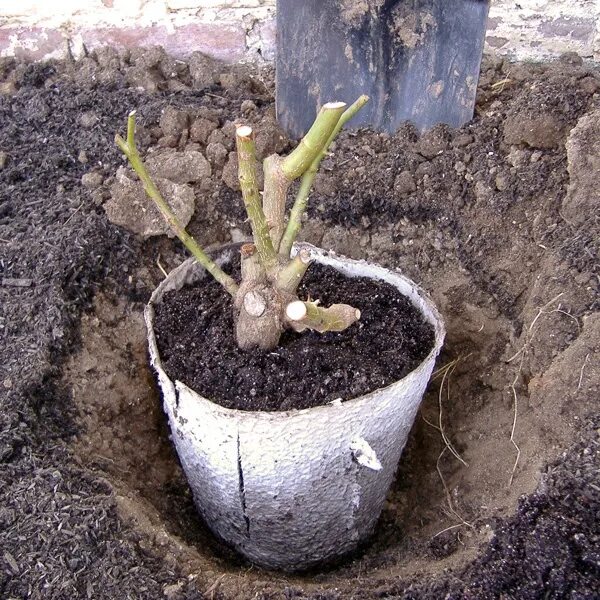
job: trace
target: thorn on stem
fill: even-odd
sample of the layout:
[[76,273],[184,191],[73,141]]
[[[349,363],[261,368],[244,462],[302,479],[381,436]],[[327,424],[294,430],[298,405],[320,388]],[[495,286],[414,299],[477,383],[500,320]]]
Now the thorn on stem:
[[242,258],[248,258],[253,255],[254,255],[256,251],[256,247],[254,243],[246,243],[241,246],[240,251]]

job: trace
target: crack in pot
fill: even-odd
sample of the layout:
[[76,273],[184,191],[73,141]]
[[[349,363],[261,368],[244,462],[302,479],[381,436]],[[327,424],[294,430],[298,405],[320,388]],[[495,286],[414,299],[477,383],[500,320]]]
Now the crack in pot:
[[247,513],[246,495],[245,490],[243,470],[241,454],[241,449],[240,434],[238,429],[237,436],[237,460],[238,480],[240,499],[243,517],[246,524],[246,532],[248,537],[250,537],[250,519]]

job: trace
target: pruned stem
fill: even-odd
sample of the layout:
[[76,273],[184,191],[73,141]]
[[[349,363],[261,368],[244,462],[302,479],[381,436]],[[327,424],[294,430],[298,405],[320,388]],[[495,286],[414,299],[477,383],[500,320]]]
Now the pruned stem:
[[361,314],[359,310],[351,306],[344,304],[334,304],[327,308],[320,307],[317,302],[305,302],[298,300],[289,303],[286,308],[286,316],[292,328],[298,331],[302,331],[306,329],[311,329],[323,333],[331,331],[343,331],[360,319]]
[[254,284],[266,281],[266,274],[256,251],[256,246],[252,243],[247,243],[242,246],[240,251],[241,255],[241,269],[242,283],[251,282]]
[[295,292],[311,262],[311,257],[309,251],[303,248],[292,260],[288,262],[286,266],[282,268],[277,277],[276,287],[291,293]]
[[270,230],[270,234],[274,248],[278,250],[285,226],[285,206],[288,189],[292,181],[304,173],[326,142],[337,123],[346,105],[340,101],[324,104],[310,129],[293,152],[287,157],[283,159],[276,155],[269,156],[264,161],[263,166],[265,182],[263,198],[263,207]]
[[256,172],[256,152],[252,129],[248,126],[241,126],[236,129],[236,137],[239,171],[239,179],[244,202],[251,225],[253,236],[261,263],[268,272],[277,265],[277,256],[271,238],[266,218],[262,208]]
[[146,169],[135,144],[135,110],[128,115],[127,134],[127,140],[123,139],[120,135],[116,135],[115,142],[127,158],[141,181],[148,196],[152,199],[166,221],[176,235],[199,263],[225,288],[230,295],[235,297],[238,290],[238,284],[218,266],[203,250],[181,224],[172,209],[162,196]]
[[369,98],[368,96],[362,95],[347,109],[343,112],[333,130],[321,150],[315,157],[302,177],[300,187],[297,193],[296,198],[289,217],[288,223],[278,248],[280,255],[288,257],[301,228],[301,220],[307,206],[309,195],[321,162],[333,141],[339,133],[342,127],[365,105]]
[[321,151],[334,129],[346,107],[345,102],[331,102],[323,105],[311,127],[294,151],[285,158],[282,165],[282,169],[285,175],[289,180],[293,180],[302,175],[308,168],[316,157]]

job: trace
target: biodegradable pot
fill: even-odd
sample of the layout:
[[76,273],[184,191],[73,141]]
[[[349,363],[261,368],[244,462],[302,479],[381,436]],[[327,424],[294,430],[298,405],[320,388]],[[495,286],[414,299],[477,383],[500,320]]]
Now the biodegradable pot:
[[[442,319],[431,301],[417,285],[397,272],[364,262],[351,260],[303,244],[295,246],[308,248],[317,263],[329,265],[349,277],[360,276],[386,281],[406,295],[435,329],[435,344],[425,360],[401,380],[363,396],[308,409],[279,412],[250,412],[224,408],[201,396],[180,381],[171,381],[162,367],[153,328],[154,307],[167,291],[179,289],[206,276],[206,272],[191,258],[169,274],[154,292],[145,312],[151,362],[157,373],[174,443],[194,496],[197,508],[214,533],[258,565],[290,571],[304,569],[351,551],[372,532],[382,509],[397,466],[445,335]],[[240,247],[232,244],[216,254],[218,264],[226,264]]]

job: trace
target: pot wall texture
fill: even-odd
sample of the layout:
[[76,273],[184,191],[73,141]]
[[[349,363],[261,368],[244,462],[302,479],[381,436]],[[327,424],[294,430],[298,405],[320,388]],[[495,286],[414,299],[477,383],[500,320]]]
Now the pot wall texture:
[[[84,50],[106,45],[119,47],[161,45],[178,58],[197,50],[228,62],[243,60],[272,61],[275,53],[275,0],[62,0],[58,3],[41,0],[3,0],[0,4],[0,56],[17,56],[35,60],[65,57],[69,52],[77,58]],[[600,61],[600,1],[589,0],[492,0],[486,42],[486,52],[520,60],[541,60],[555,57],[566,51],[573,51],[588,59]]]

